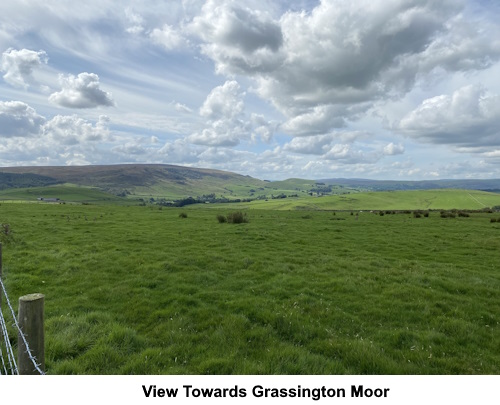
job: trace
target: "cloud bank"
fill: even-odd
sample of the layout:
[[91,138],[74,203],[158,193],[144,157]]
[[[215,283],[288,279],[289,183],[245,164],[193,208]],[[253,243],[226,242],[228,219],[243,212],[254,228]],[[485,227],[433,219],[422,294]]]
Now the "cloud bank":
[[324,0],[309,12],[287,12],[278,19],[272,19],[268,14],[250,10],[233,2],[220,2],[210,1],[205,4],[200,15],[194,18],[192,26],[203,42],[201,50],[214,61],[217,72],[244,75],[256,80],[258,95],[269,101],[288,118],[281,128],[286,132],[295,135],[316,135],[345,126],[347,120],[356,121],[378,101],[404,95],[412,89],[418,80],[437,69],[454,72],[487,68],[500,58],[500,40],[485,36],[461,15],[465,7],[462,2],[449,0],[440,2],[391,0],[346,2]]
[[[57,0],[47,3],[30,0],[0,3],[0,71],[0,164],[70,164],[140,162],[173,163],[211,167],[242,172],[263,178],[292,177],[406,177],[413,178],[470,175],[500,177],[499,107],[500,81],[500,8],[492,2],[461,0],[430,1],[426,0],[326,0],[289,2],[172,0],[167,2],[114,2],[107,0],[70,4]],[[98,116],[105,106],[108,118]]]
[[461,88],[449,95],[440,95],[425,100],[414,110],[408,114],[394,126],[394,130],[402,133],[417,140],[429,143],[455,145],[464,147],[481,149],[485,147],[500,146],[500,95],[491,94],[483,87],[479,85],[470,85]]

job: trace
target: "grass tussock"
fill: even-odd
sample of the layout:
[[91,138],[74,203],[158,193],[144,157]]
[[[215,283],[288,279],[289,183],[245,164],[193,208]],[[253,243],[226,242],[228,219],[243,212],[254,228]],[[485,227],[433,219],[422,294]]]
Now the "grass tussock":
[[219,214],[216,217],[219,223],[228,223],[237,224],[248,223],[249,221],[247,214],[241,211],[238,211],[227,214],[226,216]]
[[456,218],[456,213],[452,211],[441,211],[440,213],[440,217],[443,218]]
[[219,223],[226,223],[227,221],[227,217],[221,214],[218,214],[216,217]]

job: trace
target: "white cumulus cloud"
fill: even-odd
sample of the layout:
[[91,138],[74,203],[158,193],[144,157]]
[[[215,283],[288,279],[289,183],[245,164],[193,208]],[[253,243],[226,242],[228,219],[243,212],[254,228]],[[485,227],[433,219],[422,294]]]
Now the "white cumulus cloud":
[[278,126],[277,123],[266,120],[263,115],[253,113],[249,117],[245,112],[244,94],[238,82],[234,80],[228,80],[223,85],[215,87],[206,98],[199,111],[199,115],[203,118],[207,120],[204,128],[192,134],[187,138],[189,142],[200,145],[204,145],[214,147],[222,146],[227,147],[234,147],[244,140],[251,140],[256,141],[258,137],[264,142],[270,142]]
[[25,49],[17,50],[10,48],[8,50],[2,53],[1,66],[1,71],[6,73],[3,76],[4,80],[11,85],[17,87],[27,88],[34,82],[33,75],[34,70],[47,63],[48,57],[45,51],[36,51]]
[[114,102],[111,94],[101,89],[98,74],[84,72],[75,77],[74,75],[60,76],[60,83],[62,87],[62,91],[50,94],[49,101],[58,105],[69,108],[94,108],[100,106],[114,106]]
[[106,116],[100,116],[98,122],[94,125],[90,122],[82,118],[75,115],[69,116],[65,116],[57,115],[47,122],[43,128],[43,135],[49,137],[58,144],[67,145],[75,145],[81,143],[104,141],[109,134],[108,125],[110,119]]
[[404,146],[400,144],[395,144],[392,142],[383,147],[383,151],[384,155],[390,155],[388,156],[404,154],[405,150]]
[[169,51],[177,49],[181,49],[189,45],[189,41],[184,37],[180,29],[177,29],[170,25],[166,24],[160,29],[156,28],[150,34],[150,38],[157,44],[161,45]]
[[479,85],[468,85],[457,90],[450,95],[441,95],[424,100],[421,104],[393,126],[393,130],[419,140],[437,144],[446,144],[464,147],[469,151],[483,147],[500,146],[500,95],[491,94],[483,87]]
[[157,154],[162,160],[174,163],[192,164],[198,162],[198,158],[199,150],[188,143],[184,140],[179,139],[173,142],[167,142],[158,150]]
[[283,35],[278,22],[273,20],[267,13],[238,5],[234,2],[209,0],[203,5],[200,15],[194,18],[188,29],[203,40],[202,49],[203,53],[215,60],[217,71],[224,73],[247,73],[268,71],[276,68],[282,58],[278,53],[283,43]]
[[8,102],[0,102],[0,152],[0,158],[4,165],[74,164],[104,163],[109,154],[106,150],[107,146],[119,141],[111,136],[109,126],[109,117],[102,115],[94,123],[76,115],[67,116],[57,115],[49,119],[37,113],[35,109],[20,101],[12,101]]
[[243,94],[237,81],[226,81],[224,84],[213,89],[207,97],[200,109],[200,116],[207,119],[207,125],[204,129],[189,136],[188,140],[195,144],[214,146],[235,146],[239,144],[241,139],[248,138],[251,128],[250,123],[245,120]]
[[275,122],[271,122],[266,119],[264,115],[252,113],[251,118],[251,123],[253,126],[253,133],[252,138],[255,142],[257,136],[265,143],[270,143],[279,125]]
[[0,102],[0,138],[25,137],[31,137],[39,134],[42,127],[46,121],[44,117],[40,115],[31,107],[25,103],[18,101],[9,101],[7,102]]
[[323,0],[309,11],[288,11],[275,19],[268,12],[255,10],[233,1],[207,1],[189,27],[201,40],[201,51],[214,61],[217,72],[229,75],[239,74],[253,78],[256,82],[256,91],[262,98],[270,101],[287,119],[281,129],[292,135],[302,136],[324,134],[362,117],[376,102],[403,96],[414,88],[419,79],[438,70],[454,73],[488,68],[500,59],[500,42],[497,28],[486,25],[479,28],[472,19],[464,18],[464,2],[452,0],[437,2],[425,0],[361,0],[354,2],[335,0]]
[[218,86],[211,91],[204,102],[200,110],[200,116],[210,119],[217,119],[226,118],[228,119],[239,116],[244,110],[243,94],[237,81],[232,80],[230,81],[226,81],[222,86]]

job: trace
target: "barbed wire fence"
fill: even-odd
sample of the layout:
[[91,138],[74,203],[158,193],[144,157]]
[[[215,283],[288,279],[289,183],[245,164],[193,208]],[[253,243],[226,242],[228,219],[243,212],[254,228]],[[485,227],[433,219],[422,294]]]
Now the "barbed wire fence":
[[[9,338],[8,333],[6,322],[2,312],[0,310],[0,328],[1,326],[0,335],[1,339],[0,346],[0,356],[2,364],[2,369],[0,370],[0,374],[19,374],[15,358],[13,349]],[[4,351],[6,355],[4,358]],[[6,356],[7,362],[6,362],[5,358]]]
[[[19,320],[24,322],[24,327],[20,326],[8,296],[7,291],[2,279],[2,245],[0,242],[0,358],[1,364],[0,371],[0,375],[38,374],[45,375],[44,368],[44,348],[43,325],[43,306],[44,296],[41,294],[31,294],[20,298],[19,303]],[[12,316],[12,326],[18,335],[18,356],[17,361],[11,341],[9,337],[8,324],[1,307],[4,300],[9,311],[5,311]],[[34,356],[24,330],[30,330],[28,336],[32,346],[35,345],[40,358],[38,362],[35,356]]]

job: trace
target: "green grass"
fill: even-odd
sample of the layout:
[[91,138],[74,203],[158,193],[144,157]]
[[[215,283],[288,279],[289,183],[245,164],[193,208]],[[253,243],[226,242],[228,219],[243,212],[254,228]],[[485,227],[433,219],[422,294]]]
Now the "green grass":
[[487,207],[500,206],[500,194],[473,190],[459,190],[447,189],[442,190],[397,191],[389,192],[362,192],[343,195],[316,197],[288,198],[284,199],[251,201],[251,203],[239,203],[240,207],[255,209],[298,210],[403,210],[426,209],[467,209],[478,210]]
[[[302,180],[292,180],[281,182],[263,183],[264,187],[254,187],[250,184],[237,184],[233,183],[224,190],[218,190],[216,197],[223,197],[231,199],[240,198],[256,198],[261,195],[266,195],[270,198],[241,203],[231,203],[235,209],[286,210],[383,210],[444,209],[467,209],[478,210],[487,207],[500,206],[500,194],[473,190],[455,190],[451,189],[437,190],[404,191],[382,192],[355,192],[351,190],[348,194],[331,195],[319,197],[310,196],[304,190],[296,191],[302,187],[314,186]],[[182,185],[178,185],[177,191],[170,186],[168,192],[157,185],[141,195],[137,190],[126,198],[118,197],[91,187],[81,187],[67,184],[47,187],[15,188],[0,191],[0,202],[24,201],[36,202],[38,197],[53,198],[59,198],[62,202],[75,203],[108,204],[130,205],[139,204],[138,197],[149,203],[150,198],[162,198],[162,192],[166,193],[171,197],[182,198],[187,194]],[[216,184],[206,184],[206,189],[198,189],[191,194],[198,195],[208,194]],[[277,196],[281,194],[298,196],[272,200],[271,195]],[[225,205],[213,204],[209,207],[219,209]],[[347,189],[338,189],[333,192],[345,193]]]
[[0,204],[0,223],[9,223],[12,233],[0,236],[3,243],[4,279],[14,306],[21,295],[40,291],[46,295],[46,362],[48,374],[496,374],[500,373],[500,274],[497,267],[500,248],[500,223],[489,223],[500,214],[475,213],[468,218],[439,218],[439,211],[419,220],[408,214],[378,216],[365,211],[357,216],[344,212],[247,210],[248,224],[218,223],[216,215],[234,212],[234,205],[209,210],[205,206],[174,209],[135,206],[23,204]]
[[94,203],[111,203],[115,204],[124,203],[123,199],[101,191],[95,188],[70,185],[57,185],[55,186],[23,188],[12,188],[0,191],[0,201],[8,202],[9,201],[21,201],[36,202],[39,197],[48,198],[59,198],[63,202]]
[[[315,181],[292,179],[286,181],[266,182],[254,179],[250,177],[239,177],[223,181],[216,179],[206,178],[201,182],[197,180],[183,182],[179,184],[174,184],[170,182],[158,182],[155,186],[141,187],[136,187],[132,189],[131,198],[150,198],[181,199],[190,196],[195,197],[214,193],[217,198],[239,199],[256,198],[259,196],[267,196],[270,198],[281,194],[290,195],[296,194],[303,196],[307,196],[307,191],[315,186]],[[336,188],[341,191],[344,189]]]

